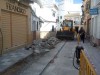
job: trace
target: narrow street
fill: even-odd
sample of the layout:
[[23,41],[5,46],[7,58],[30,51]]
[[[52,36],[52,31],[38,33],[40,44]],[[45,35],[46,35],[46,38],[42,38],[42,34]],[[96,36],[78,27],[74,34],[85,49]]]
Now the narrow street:
[[100,0],[0,0],[0,75],[100,75],[100,64],[99,66],[100,60]]
[[75,48],[76,43],[74,42],[66,42],[66,43],[59,54],[58,53],[57,58],[55,58],[53,63],[50,64],[47,68],[41,75],[66,75],[64,74],[69,75],[78,75],[78,70],[76,70],[73,66],[72,61],[73,63],[72,59],[73,61],[73,56]]
[[[29,56],[25,59],[15,65],[11,68],[6,71],[4,71],[6,72],[0,75],[4,75],[66,75],[64,74],[69,75],[79,75],[79,71],[76,69],[75,68],[73,65],[73,58],[75,50],[75,48],[77,45],[77,41],[75,40],[73,41],[59,41],[61,42],[57,44],[54,49],[50,50],[50,52],[48,52],[42,55],[35,56],[33,55]],[[99,48],[93,47],[90,43],[89,41],[85,40],[85,43],[80,42],[80,45],[84,47],[84,51],[86,54],[86,55],[91,63],[92,63],[96,70],[97,74],[98,75],[99,75],[100,66],[98,65],[100,61],[100,60],[98,60],[99,58],[100,53]],[[98,61],[96,61],[97,59]]]
[[23,60],[15,65],[11,68],[9,69],[4,73],[1,75],[66,75],[64,74],[69,75],[78,75],[79,73],[79,71],[78,70],[74,68],[73,63],[73,59],[75,48],[77,44],[77,42],[75,41],[62,41],[56,45],[56,47],[49,52],[42,55],[36,56],[34,56],[32,55]]
[[73,60],[73,56],[75,49],[75,45],[76,47],[77,42],[73,42],[69,41],[67,42],[63,42],[57,45],[55,49],[51,50],[52,51],[46,54],[42,57],[40,58],[35,62],[34,62],[29,66],[23,69],[21,69],[18,73],[17,71],[17,75],[66,75],[64,74],[69,75],[78,75],[78,70],[76,70],[73,66],[72,62]]

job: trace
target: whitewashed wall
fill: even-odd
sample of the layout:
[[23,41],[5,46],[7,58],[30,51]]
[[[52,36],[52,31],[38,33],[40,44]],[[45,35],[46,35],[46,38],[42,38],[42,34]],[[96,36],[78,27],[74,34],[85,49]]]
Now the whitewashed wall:
[[[94,38],[100,39],[100,7],[98,7],[99,13],[98,15],[92,15],[91,18],[92,16],[91,23],[91,30],[90,34],[93,35]],[[97,1],[91,0],[91,8],[92,8],[96,7],[98,3],[100,0],[95,0]]]
[[97,38],[100,39],[100,7],[99,9],[99,13],[97,17]]

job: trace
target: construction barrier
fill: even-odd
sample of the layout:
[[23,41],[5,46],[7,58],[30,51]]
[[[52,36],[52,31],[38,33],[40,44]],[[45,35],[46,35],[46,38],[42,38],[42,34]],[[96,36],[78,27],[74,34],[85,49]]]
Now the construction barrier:
[[79,75],[97,75],[95,70],[92,64],[91,64],[84,51],[82,50],[81,54],[80,55],[80,64]]

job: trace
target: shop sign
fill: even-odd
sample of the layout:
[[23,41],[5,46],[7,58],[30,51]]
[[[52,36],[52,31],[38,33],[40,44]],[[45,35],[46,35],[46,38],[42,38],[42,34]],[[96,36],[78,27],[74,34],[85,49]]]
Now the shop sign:
[[97,15],[98,13],[98,8],[94,8],[90,9],[90,15]]
[[17,12],[23,14],[27,13],[26,12],[25,8],[24,8],[21,6],[19,5],[22,5],[15,0],[7,0],[6,5],[6,9],[11,10],[9,11]]

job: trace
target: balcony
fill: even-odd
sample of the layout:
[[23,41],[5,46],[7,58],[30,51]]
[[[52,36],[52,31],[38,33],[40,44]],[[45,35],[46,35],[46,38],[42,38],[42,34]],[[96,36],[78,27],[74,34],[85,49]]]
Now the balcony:
[[29,0],[16,0],[27,5],[34,2],[35,1]]
[[89,1],[85,4],[85,8],[84,9],[86,13],[89,13],[90,7],[90,1]]

